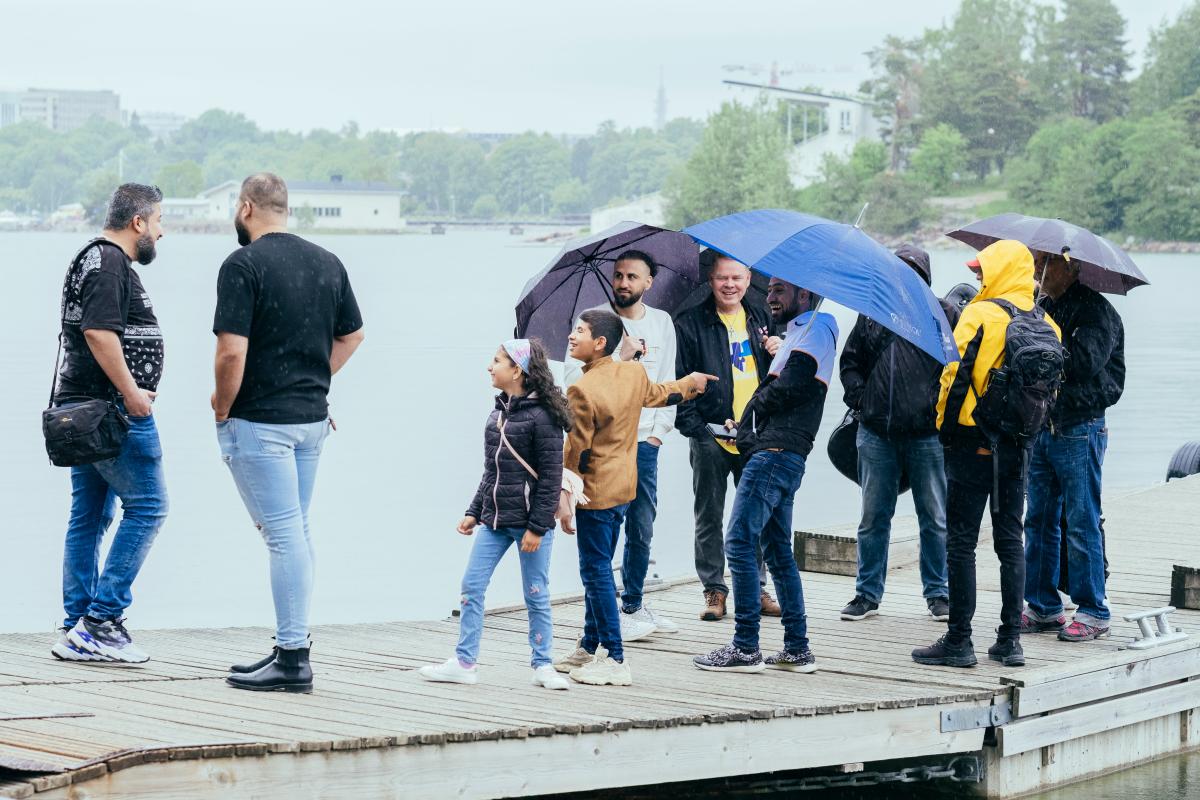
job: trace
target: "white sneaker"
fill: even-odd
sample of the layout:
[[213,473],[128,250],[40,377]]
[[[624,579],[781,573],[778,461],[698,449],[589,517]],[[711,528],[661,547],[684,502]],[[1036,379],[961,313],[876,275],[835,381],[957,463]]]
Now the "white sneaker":
[[620,612],[620,623],[622,642],[628,642],[638,641],[653,635],[658,630],[649,611],[644,606],[633,613]]
[[659,633],[670,634],[678,633],[680,629],[678,625],[670,619],[663,616],[644,603],[641,610],[647,611],[654,625]]
[[51,654],[59,660],[81,662],[101,662],[110,663],[111,659],[101,654],[88,651],[78,647],[71,642],[69,635],[71,628],[63,627],[58,630],[58,639],[51,649]]
[[605,685],[628,686],[632,684],[631,672],[627,662],[618,663],[606,655],[602,657],[598,656],[590,662],[571,671],[569,676],[573,680],[582,684],[601,686]]
[[553,665],[544,665],[534,669],[532,680],[533,685],[542,687],[553,690],[565,690],[569,689],[569,681],[558,673]]
[[434,682],[446,682],[472,685],[478,683],[478,669],[477,665],[467,668],[462,667],[457,658],[453,657],[440,664],[423,666],[416,671],[423,679]]
[[128,664],[141,664],[150,660],[150,655],[133,643],[132,638],[124,626],[122,618],[103,622],[91,622],[84,616],[66,634],[67,645],[83,653],[100,656],[100,660]]
[[601,645],[597,649],[597,653],[594,655],[581,647],[581,638],[576,640],[576,647],[573,652],[554,663],[554,669],[561,673],[569,673],[573,670],[590,662],[597,655],[607,655],[607,651]]

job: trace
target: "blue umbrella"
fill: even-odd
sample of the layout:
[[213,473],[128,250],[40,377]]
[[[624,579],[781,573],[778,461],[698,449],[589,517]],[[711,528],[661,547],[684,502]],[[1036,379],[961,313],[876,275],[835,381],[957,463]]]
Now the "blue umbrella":
[[958,360],[957,348],[947,320],[935,295],[911,267],[856,227],[797,212],[777,209],[763,209],[729,215],[688,227],[683,231],[699,242],[764,273],[809,290],[867,316],[923,350],[943,364]]

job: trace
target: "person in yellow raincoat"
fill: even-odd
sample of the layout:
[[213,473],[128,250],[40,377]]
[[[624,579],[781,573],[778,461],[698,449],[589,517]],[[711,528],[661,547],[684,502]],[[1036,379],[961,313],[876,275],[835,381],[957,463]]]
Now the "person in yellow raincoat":
[[[1023,517],[1026,446],[1001,436],[994,445],[980,431],[973,416],[978,399],[985,394],[993,371],[1004,365],[1007,328],[1012,318],[1003,305],[1005,301],[1023,313],[1035,309],[1034,259],[1029,249],[1019,241],[1000,240],[984,249],[968,264],[981,284],[980,292],[964,309],[954,331],[961,361],[948,364],[942,373],[936,420],[945,450],[947,481],[947,553],[950,602],[949,632],[932,645],[914,650],[911,657],[920,664],[968,667],[978,663],[973,649],[971,623],[976,604],[975,553],[983,514],[990,501],[994,548],[1001,563],[1002,612],[997,642],[987,651],[990,658],[1011,667],[1025,664],[1019,640],[1024,587]],[[1060,340],[1062,334],[1051,318],[1044,317]]]

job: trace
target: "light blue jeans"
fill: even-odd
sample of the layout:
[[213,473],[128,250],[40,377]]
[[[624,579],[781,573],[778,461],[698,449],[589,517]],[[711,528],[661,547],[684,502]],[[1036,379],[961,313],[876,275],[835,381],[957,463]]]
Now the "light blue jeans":
[[267,424],[232,418],[217,424],[217,435],[223,459],[229,468],[248,512],[267,545],[270,556],[270,575],[276,618],[276,644],[283,649],[307,648],[310,601],[313,583],[314,555],[309,529],[308,512],[323,444],[330,428],[328,420],[303,424]]
[[[462,580],[460,635],[456,653],[461,662],[472,665],[477,663],[484,619],[484,604],[485,594],[495,569],[511,545],[519,545],[525,532],[525,528],[509,528],[493,529],[481,524],[474,535],[475,539],[467,567]],[[531,665],[535,668],[552,663],[552,621],[548,576],[554,532],[550,530],[544,534],[539,550],[531,553],[519,552],[524,597],[529,619],[529,641],[532,652]]]

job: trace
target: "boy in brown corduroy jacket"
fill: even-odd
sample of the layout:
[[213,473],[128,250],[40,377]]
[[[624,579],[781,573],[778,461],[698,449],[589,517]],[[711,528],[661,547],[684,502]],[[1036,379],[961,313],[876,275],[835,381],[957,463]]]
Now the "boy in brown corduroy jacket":
[[[596,685],[630,685],[631,677],[628,665],[624,662],[619,615],[611,564],[625,511],[636,494],[636,441],[641,409],[675,405],[698,396],[715,377],[697,372],[678,380],[657,384],[651,383],[644,368],[636,362],[615,362],[611,357],[624,334],[620,318],[609,311],[584,311],[569,339],[569,355],[583,362],[584,376],[566,391],[575,424],[565,443],[564,467],[581,475],[588,502],[580,506],[576,515],[580,572],[585,589],[584,634],[575,652],[555,665],[578,682]],[[601,644],[607,651],[607,658],[596,654]],[[563,520],[564,531],[572,532],[569,520]]]

